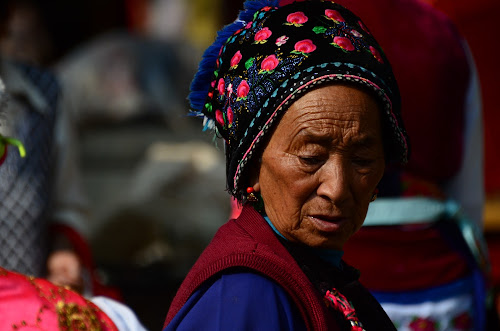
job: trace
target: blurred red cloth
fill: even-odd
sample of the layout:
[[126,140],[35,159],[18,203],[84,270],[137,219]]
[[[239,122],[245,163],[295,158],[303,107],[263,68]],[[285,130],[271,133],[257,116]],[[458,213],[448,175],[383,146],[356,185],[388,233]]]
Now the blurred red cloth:
[[479,76],[481,87],[483,107],[484,139],[485,163],[485,187],[486,193],[500,192],[500,173],[497,168],[500,163],[500,155],[499,151],[500,139],[500,107],[497,101],[497,83],[500,70],[498,63],[498,54],[500,50],[500,46],[496,41],[497,22],[500,9],[500,0],[478,0],[474,1],[460,0],[421,0],[427,2],[448,15],[454,22],[462,35],[464,35],[470,47],[475,60]]
[[364,227],[353,236],[349,240],[344,246],[344,260],[361,271],[360,282],[370,290],[394,292],[418,290],[447,284],[468,274],[470,270],[464,258],[445,241],[437,228],[426,225],[422,226],[416,226]]
[[56,286],[46,280],[34,278],[11,272],[0,267],[0,330],[24,329],[35,330],[98,330],[111,331],[118,330],[112,321],[96,306],[77,293],[64,288]]

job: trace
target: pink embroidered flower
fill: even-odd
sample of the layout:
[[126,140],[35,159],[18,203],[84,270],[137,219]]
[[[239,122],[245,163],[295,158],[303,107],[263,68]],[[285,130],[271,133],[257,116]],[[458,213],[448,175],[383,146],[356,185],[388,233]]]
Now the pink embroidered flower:
[[380,54],[377,49],[372,46],[369,46],[369,48],[372,54],[380,63],[384,63],[382,58]]
[[335,36],[333,42],[341,48],[348,51],[352,51],[356,49],[355,48],[351,41],[348,38],[344,37],[343,37]]
[[295,44],[295,48],[294,46],[295,51],[306,54],[309,53],[314,52],[312,51],[316,50],[316,45],[309,39],[304,39],[306,40],[299,41]]
[[216,81],[215,80],[211,82],[211,87],[214,88],[216,84]]
[[224,95],[225,91],[225,83],[223,78],[220,78],[218,82],[218,86],[217,87],[218,91],[221,96]]
[[224,122],[223,114],[221,110],[216,110],[215,113],[216,121],[222,126],[224,126],[225,123]]
[[330,19],[337,22],[345,22],[345,20],[338,11],[330,9],[326,9],[325,11],[325,15]]
[[370,33],[367,28],[363,23],[362,21],[358,21],[358,25],[366,32],[369,34],[370,34]]
[[279,63],[279,61],[275,54],[267,56],[262,62],[261,65],[261,69],[265,71],[271,71],[275,69]]
[[415,318],[408,326],[411,331],[435,331],[436,329],[436,323],[433,321],[429,319],[422,318],[418,317],[420,318]]
[[254,21],[250,21],[250,23],[249,21],[245,27],[245,29],[248,29],[252,26],[253,22]]
[[276,44],[277,46],[281,46],[285,44],[288,40],[290,38],[285,35],[282,36],[278,38],[277,37]]
[[230,62],[231,69],[232,68],[238,67],[237,66],[242,58],[242,55],[240,51],[238,50],[233,56]]
[[467,312],[463,312],[463,313],[455,317],[452,321],[452,326],[457,330],[470,330],[472,327],[472,319],[469,313]]
[[246,80],[242,80],[240,84],[237,89],[237,95],[239,99],[241,99],[246,98],[249,92],[249,86]]
[[308,17],[302,12],[296,12],[289,14],[287,17],[287,21],[289,25],[291,25],[300,26],[308,21]]
[[227,116],[228,123],[231,124],[232,124],[234,117],[234,115],[231,107],[229,106],[227,110],[226,116]]
[[353,29],[352,31],[351,29],[351,34],[354,36],[359,38],[362,37],[362,34],[358,32],[359,31]]
[[265,43],[267,40],[272,34],[271,30],[268,30],[270,29],[266,27],[257,32],[254,38],[255,42],[258,43]]

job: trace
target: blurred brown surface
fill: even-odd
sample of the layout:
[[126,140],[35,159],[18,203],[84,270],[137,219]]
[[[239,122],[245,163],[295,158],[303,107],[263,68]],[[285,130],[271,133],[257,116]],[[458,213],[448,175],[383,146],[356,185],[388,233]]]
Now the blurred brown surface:
[[500,194],[494,195],[492,194],[487,196],[484,212],[484,227],[486,232],[491,231],[500,231]]

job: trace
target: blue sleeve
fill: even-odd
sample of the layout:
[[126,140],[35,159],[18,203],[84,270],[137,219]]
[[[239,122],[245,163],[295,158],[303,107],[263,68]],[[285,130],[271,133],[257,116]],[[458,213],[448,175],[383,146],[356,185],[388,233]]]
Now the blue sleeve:
[[211,283],[200,288],[191,296],[164,331],[177,330],[288,330],[292,331],[306,330],[305,324],[296,306],[283,288],[273,281],[259,274],[250,272],[246,273],[225,273]]

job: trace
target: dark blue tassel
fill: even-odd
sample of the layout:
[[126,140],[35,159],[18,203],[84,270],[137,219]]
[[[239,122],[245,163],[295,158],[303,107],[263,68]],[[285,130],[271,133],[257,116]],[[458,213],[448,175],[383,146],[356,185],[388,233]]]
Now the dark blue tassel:
[[245,22],[236,21],[224,27],[221,31],[219,31],[215,41],[205,52],[199,66],[198,71],[191,84],[191,92],[188,99],[189,99],[192,109],[199,111],[203,110],[213,74],[216,67],[216,61],[221,48],[227,40],[230,37],[238,30],[244,27]]
[[[244,4],[244,10],[247,11],[252,12],[252,16],[257,11],[267,6],[274,7],[279,7],[279,0],[246,0]],[[240,15],[240,20],[241,18],[241,13]]]
[[239,19],[243,21],[248,22],[252,21],[255,13],[256,12],[261,9],[267,6],[274,7],[278,7],[279,5],[279,0],[247,0],[244,4],[244,10],[240,12]]
[[244,5],[244,10],[240,12],[238,20],[226,26],[218,32],[217,36],[214,42],[205,52],[199,66],[198,71],[191,84],[190,90],[190,94],[188,98],[191,108],[196,111],[201,112],[203,111],[205,103],[210,86],[214,71],[216,67],[216,61],[221,48],[227,40],[230,37],[238,30],[245,27],[246,23],[253,20],[254,13],[266,6],[278,7],[279,0],[247,0]]

